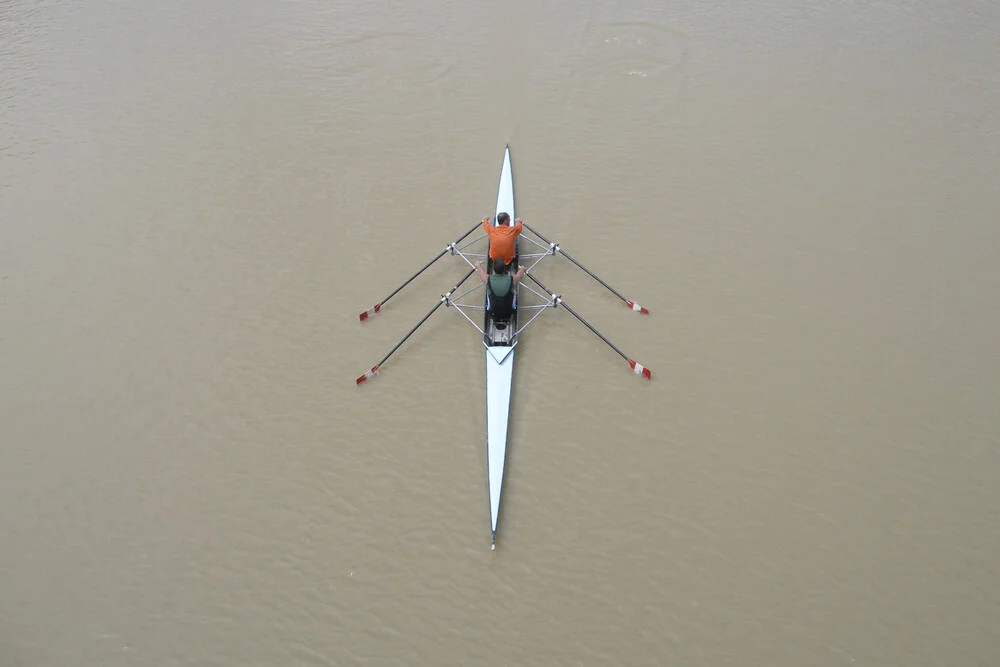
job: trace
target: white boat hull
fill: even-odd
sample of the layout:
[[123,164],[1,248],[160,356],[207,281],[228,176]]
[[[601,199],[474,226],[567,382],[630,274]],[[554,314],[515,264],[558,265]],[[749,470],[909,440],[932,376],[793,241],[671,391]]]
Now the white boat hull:
[[505,466],[510,401],[514,361],[514,348],[505,346],[488,347],[486,352],[487,370],[487,422],[488,468],[492,537],[495,544],[501,493]]
[[[516,316],[512,322],[506,345],[491,345],[489,341],[484,341],[486,346],[487,420],[487,457],[492,539],[494,549],[496,536],[505,465],[514,358],[514,347],[517,341],[516,330]],[[496,214],[507,212],[513,221],[515,217],[512,179],[509,152],[506,148],[498,191]]]

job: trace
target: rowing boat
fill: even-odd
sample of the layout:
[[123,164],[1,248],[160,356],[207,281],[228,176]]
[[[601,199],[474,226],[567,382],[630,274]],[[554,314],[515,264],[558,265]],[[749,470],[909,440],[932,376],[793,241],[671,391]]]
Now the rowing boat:
[[[507,319],[494,319],[484,285],[480,283],[460,295],[455,294],[475,271],[474,259],[486,259],[489,253],[469,250],[487,238],[486,234],[460,247],[462,242],[481,227],[479,222],[457,240],[449,244],[433,259],[377,304],[360,314],[359,319],[363,322],[380,312],[387,302],[444,255],[457,256],[471,268],[403,338],[376,364],[355,380],[358,386],[378,374],[382,366],[441,305],[452,307],[480,332],[485,349],[486,369],[487,473],[491,526],[491,548],[495,549],[507,447],[515,347],[522,332],[546,309],[563,307],[625,360],[634,374],[651,380],[651,371],[628,356],[578,314],[557,294],[549,289],[530,273],[542,260],[560,254],[606,288],[634,312],[648,316],[649,311],[620,293],[526,223],[516,243],[517,261],[526,263],[528,269],[524,276],[542,291],[537,291],[521,281],[515,285],[513,314]],[[504,150],[493,225],[500,213],[507,213],[513,221],[515,217],[510,151],[508,145]],[[480,288],[485,292],[482,305],[471,304],[462,300]],[[539,303],[527,305],[519,303],[522,289],[538,298]],[[482,329],[478,326],[468,312],[483,310]],[[524,324],[519,324],[519,311],[535,312]],[[521,253],[521,241],[529,243],[537,252]]]
[[[484,302],[484,343],[486,347],[486,409],[487,431],[487,468],[491,518],[492,544],[494,549],[505,463],[514,359],[514,347],[517,342],[517,284],[514,288],[514,307],[509,321],[495,322],[488,307],[488,294]],[[508,213],[512,222],[515,218],[512,178],[508,146],[505,151],[498,190],[496,210],[491,224],[496,225],[500,213]]]

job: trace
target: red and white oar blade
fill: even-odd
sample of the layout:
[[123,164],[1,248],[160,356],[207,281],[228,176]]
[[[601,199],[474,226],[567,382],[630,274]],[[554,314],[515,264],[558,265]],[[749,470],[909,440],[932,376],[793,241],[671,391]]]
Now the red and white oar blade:
[[359,315],[359,320],[363,322],[372,316],[380,311],[382,303],[378,303],[370,309],[364,312]]
[[649,310],[634,302],[630,300],[626,300],[626,304],[631,310],[639,312],[644,315],[649,315]]
[[651,370],[638,363],[632,359],[628,359],[628,363],[633,372],[638,375],[646,378],[651,380]]
[[378,373],[379,366],[375,365],[361,376],[356,379],[356,384],[359,385],[366,381]]

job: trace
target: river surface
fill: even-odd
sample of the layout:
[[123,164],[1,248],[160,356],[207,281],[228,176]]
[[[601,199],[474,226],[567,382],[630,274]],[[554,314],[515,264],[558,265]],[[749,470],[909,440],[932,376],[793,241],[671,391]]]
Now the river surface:
[[[1000,665],[1000,5],[986,0],[847,2],[714,1],[366,2],[0,0],[0,664],[4,667],[226,665],[609,665],[965,667]],[[517,214],[650,313],[640,317],[562,257],[538,266],[536,275],[622,350],[654,371],[648,383],[563,308],[543,313],[518,344],[506,479],[496,551],[491,551],[486,481],[484,356],[477,332],[452,309],[441,309],[362,387],[353,380],[390,350],[465,272],[458,258],[444,257],[363,325],[357,318],[493,208],[504,146],[511,145]]]

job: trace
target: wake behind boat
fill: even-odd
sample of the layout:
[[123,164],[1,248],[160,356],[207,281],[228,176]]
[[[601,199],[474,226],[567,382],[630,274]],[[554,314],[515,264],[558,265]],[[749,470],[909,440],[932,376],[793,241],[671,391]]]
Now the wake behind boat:
[[[521,282],[512,285],[513,299],[510,313],[502,312],[491,302],[489,290],[481,283],[457,296],[453,296],[476,270],[474,259],[488,260],[488,244],[485,252],[469,252],[471,248],[488,238],[484,235],[462,246],[457,246],[481,227],[479,223],[451,244],[381,301],[358,317],[363,322],[381,311],[386,302],[447,253],[459,257],[471,268],[403,338],[382,360],[356,379],[358,386],[377,374],[385,363],[414,332],[442,305],[452,307],[480,332],[485,348],[486,368],[487,468],[491,525],[491,548],[495,548],[505,464],[515,351],[521,332],[546,309],[562,306],[624,359],[635,374],[651,380],[651,371],[628,356],[566,304],[562,297],[552,292],[529,272],[543,260],[559,253],[600,283],[635,312],[648,315],[648,310],[623,296],[550,241],[527,225],[515,242],[515,264],[525,262],[528,269],[524,275],[543,291],[537,291]],[[496,225],[500,215],[505,213],[513,220],[515,215],[513,185],[509,146],[505,150],[492,225]],[[461,301],[480,288],[485,292],[481,306]],[[519,303],[521,287],[539,299],[540,303],[529,305]],[[483,310],[483,328],[479,327],[468,312]],[[525,254],[520,252],[522,240],[538,251]],[[519,324],[521,310],[533,314],[523,325]]]

